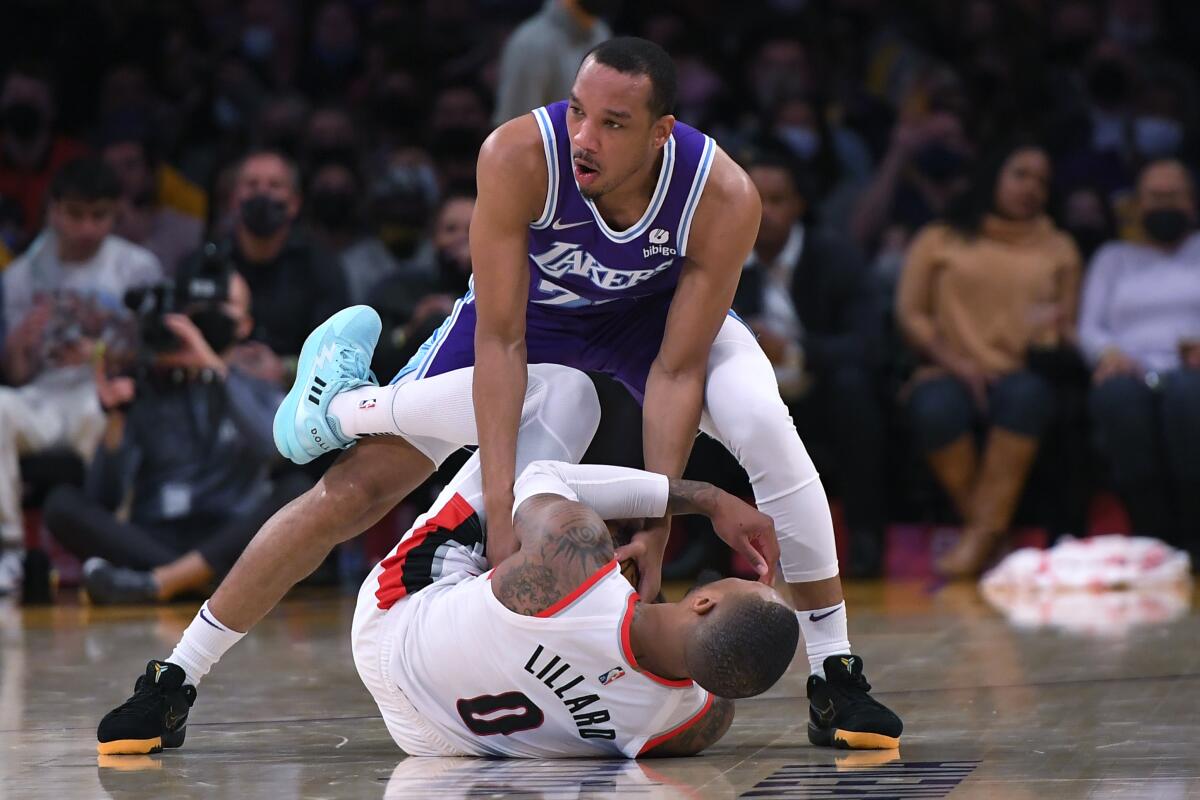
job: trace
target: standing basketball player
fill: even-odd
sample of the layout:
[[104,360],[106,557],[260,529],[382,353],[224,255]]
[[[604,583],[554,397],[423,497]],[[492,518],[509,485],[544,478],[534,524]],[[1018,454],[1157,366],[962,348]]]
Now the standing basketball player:
[[[870,698],[860,658],[851,655],[830,515],[822,485],[779,396],[771,366],[748,330],[728,312],[742,265],[754,242],[760,215],[760,202],[748,176],[703,133],[674,121],[675,73],[665,51],[642,39],[620,38],[599,45],[581,64],[571,98],[500,126],[482,147],[478,164],[478,200],[470,234],[475,286],[396,380],[391,397],[371,385],[366,367],[379,332],[379,319],[365,306],[342,311],[311,335],[301,356],[296,383],[276,418],[275,441],[286,456],[301,463],[367,434],[396,433],[362,441],[326,473],[318,485],[267,522],[174,651],[204,672],[339,543],[366,529],[426,478],[478,425],[488,515],[493,521],[488,553],[497,565],[518,546],[510,526],[518,424],[522,427],[527,365],[548,362],[610,373],[644,401],[644,450],[647,469],[677,478],[685,464],[697,426],[723,443],[748,472],[758,507],[774,519],[787,580],[809,659],[810,740],[817,744],[866,748],[897,747],[902,726],[897,716]],[[418,418],[404,403],[409,389],[430,377],[477,363],[474,410],[466,398]],[[618,554],[638,559],[644,596],[656,595],[669,522],[662,519]],[[771,571],[747,541],[733,542],[765,574]],[[847,668],[826,674],[827,657]]]

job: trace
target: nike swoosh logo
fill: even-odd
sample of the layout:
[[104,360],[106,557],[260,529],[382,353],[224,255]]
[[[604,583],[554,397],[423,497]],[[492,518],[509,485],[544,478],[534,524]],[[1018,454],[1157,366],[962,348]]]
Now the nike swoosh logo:
[[834,609],[818,616],[811,613],[810,614],[809,618],[811,622],[817,622],[835,613],[840,609]]
[[830,724],[835,716],[836,710],[834,705],[830,699],[825,708],[812,708],[816,713],[821,724],[826,725]]
[[167,730],[172,731],[176,730],[180,725],[186,721],[188,715],[186,714],[181,715],[170,709],[165,716],[165,726]]
[[561,219],[556,219],[551,226],[553,230],[563,230],[575,227],[589,224],[592,221],[587,220],[571,223],[562,224]]

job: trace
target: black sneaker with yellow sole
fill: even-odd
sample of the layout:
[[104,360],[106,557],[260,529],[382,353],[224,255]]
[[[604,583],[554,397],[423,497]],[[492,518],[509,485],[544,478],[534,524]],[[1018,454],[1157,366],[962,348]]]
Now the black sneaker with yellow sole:
[[826,658],[823,665],[825,676],[811,675],[808,680],[807,693],[810,703],[809,739],[812,744],[844,749],[879,750],[898,748],[903,725],[898,716],[869,695],[870,687],[864,676],[862,658],[854,655],[836,655]]
[[105,755],[158,753],[165,748],[178,748],[184,743],[188,714],[197,694],[194,686],[184,685],[185,673],[181,667],[167,662],[152,660],[147,665],[145,674],[138,678],[133,695],[122,704],[105,715],[98,728],[98,754]]

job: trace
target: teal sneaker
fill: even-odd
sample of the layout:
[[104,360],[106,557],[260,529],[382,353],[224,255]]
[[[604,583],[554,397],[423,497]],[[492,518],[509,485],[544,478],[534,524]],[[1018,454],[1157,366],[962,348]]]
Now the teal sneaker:
[[333,397],[342,392],[379,383],[368,367],[383,326],[379,316],[370,306],[359,305],[340,310],[312,332],[305,341],[299,357],[295,381],[276,413],[273,426],[274,441],[280,454],[297,464],[305,464],[326,453],[351,446],[356,439],[343,435],[336,419],[328,415],[329,404]]

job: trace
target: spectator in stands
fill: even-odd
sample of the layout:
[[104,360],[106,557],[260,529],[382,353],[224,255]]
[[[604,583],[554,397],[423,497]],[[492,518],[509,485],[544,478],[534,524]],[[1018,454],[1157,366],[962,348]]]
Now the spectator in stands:
[[[296,223],[301,205],[300,179],[294,164],[280,154],[269,151],[255,151],[245,156],[238,165],[231,200],[235,216],[233,232],[220,242],[250,286],[257,312],[253,338],[264,343],[282,357],[298,354],[306,334],[335,312],[348,304],[345,282],[336,257],[316,245]],[[198,253],[184,265],[184,275],[200,262]]]
[[[908,404],[915,435],[934,472],[966,524],[958,544],[936,564],[942,573],[956,577],[978,572],[1008,527],[1042,436],[1055,414],[1055,395],[1051,384],[1026,366],[1031,347],[1052,347],[1072,341],[1081,268],[1075,245],[1045,216],[1051,168],[1046,153],[1036,145],[1022,143],[1001,148],[983,162],[967,193],[941,223],[929,224],[914,240],[900,278],[895,310],[902,332],[927,363],[914,377]],[[977,457],[975,431],[981,425],[987,429],[982,455]]]
[[20,207],[22,218],[22,247],[41,229],[44,202],[51,179],[65,163],[82,154],[84,149],[81,144],[56,132],[55,125],[57,111],[50,82],[42,70],[33,66],[22,66],[8,71],[0,92],[0,195],[15,200]]
[[1114,482],[1132,517],[1135,532],[1163,538],[1200,556],[1200,389],[1200,240],[1194,184],[1186,168],[1175,160],[1153,162],[1142,170],[1136,189],[1143,238],[1141,242],[1111,242],[1100,249],[1090,267],[1084,289],[1079,324],[1080,346],[1095,370],[1090,404],[1097,435],[1108,460]]
[[762,219],[753,255],[743,272],[734,306],[754,330],[776,370],[782,393],[792,407],[799,431],[814,453],[829,455],[838,495],[844,500],[851,536],[851,575],[877,575],[880,569],[885,511],[883,474],[885,442],[881,387],[876,362],[881,314],[862,257],[847,241],[806,223],[810,194],[793,159],[763,153],[747,167],[762,199]]
[[173,275],[182,259],[200,246],[204,231],[202,220],[166,206],[160,202],[156,177],[158,173],[158,157],[149,137],[130,130],[114,130],[105,137],[101,155],[121,181],[122,193],[114,232],[127,240],[144,247],[156,255],[167,275]]
[[461,189],[452,189],[442,202],[435,216],[431,241],[435,252],[436,272],[412,270],[401,271],[379,283],[372,294],[372,301],[384,319],[384,334],[375,355],[378,371],[385,373],[398,371],[415,352],[416,348],[438,327],[451,312],[455,301],[467,291],[471,270],[468,233],[475,202],[474,195]]
[[[102,366],[97,368],[96,386],[106,417],[103,440],[88,471],[84,489],[63,485],[51,492],[43,512],[46,526],[59,542],[85,562],[83,580],[94,603],[165,602],[183,592],[199,589],[229,569],[266,518],[311,485],[302,474],[292,472],[272,485],[267,473],[276,455],[271,433],[272,417],[283,395],[277,384],[256,377],[240,366],[239,348],[252,329],[250,291],[244,279],[234,273],[220,308],[167,315],[164,322],[180,343],[174,351],[156,354],[149,367],[135,377],[109,377]],[[128,522],[120,521],[114,513],[133,489]]]
[[506,41],[500,61],[500,74],[493,120],[497,126],[541,106],[567,98],[580,63],[589,50],[612,36],[612,32],[603,17],[613,15],[620,4],[615,0],[546,0],[541,11],[521,24]]
[[19,457],[55,448],[68,448],[88,459],[103,430],[104,418],[97,400],[91,364],[99,348],[128,353],[132,349],[130,319],[122,300],[127,289],[161,280],[161,266],[153,254],[112,234],[122,187],[116,175],[99,159],[85,158],[67,162],[51,183],[47,230],[3,274],[6,329],[4,365],[10,387],[0,387],[0,543],[19,547],[22,540]]
[[[367,232],[364,222],[363,186],[359,174],[350,166],[338,161],[329,161],[316,168],[311,178],[307,200],[310,226],[314,239],[322,246],[340,259],[347,288],[349,302],[353,304],[370,304],[374,302],[373,291],[379,283],[390,276],[402,272],[409,274],[415,271],[410,263],[401,264],[377,236]],[[428,274],[423,270],[415,270],[424,277]]]

